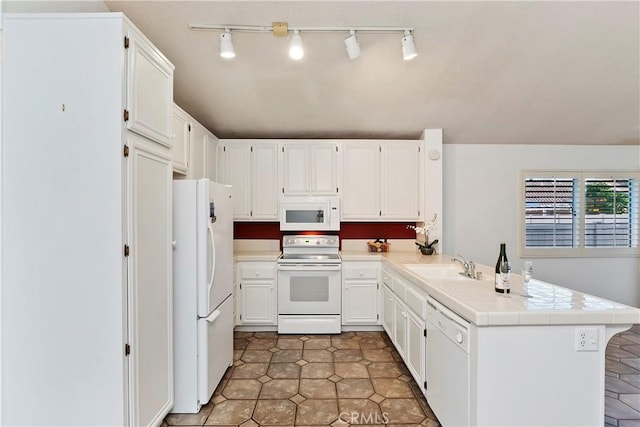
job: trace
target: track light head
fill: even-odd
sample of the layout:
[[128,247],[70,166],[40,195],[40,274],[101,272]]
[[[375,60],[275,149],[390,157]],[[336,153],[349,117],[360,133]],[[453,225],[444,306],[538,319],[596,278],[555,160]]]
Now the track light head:
[[230,30],[226,29],[220,36],[220,57],[227,59],[234,58],[235,56],[234,48],[233,44],[232,37]]
[[361,52],[358,39],[355,30],[350,30],[350,36],[345,39],[344,41],[348,57],[352,60],[358,58]]
[[414,59],[417,55],[417,53],[411,31],[405,30],[403,38],[402,37],[401,43],[403,58],[406,61]]
[[291,38],[289,49],[289,56],[295,60],[299,60],[303,58],[304,54],[302,43],[302,39],[300,35],[298,30],[294,30],[294,33]]

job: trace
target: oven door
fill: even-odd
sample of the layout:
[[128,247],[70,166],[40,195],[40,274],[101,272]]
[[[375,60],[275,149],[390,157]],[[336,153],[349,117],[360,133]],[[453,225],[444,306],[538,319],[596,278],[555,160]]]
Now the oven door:
[[278,314],[328,314],[339,315],[341,310],[341,264],[279,264],[278,269]]

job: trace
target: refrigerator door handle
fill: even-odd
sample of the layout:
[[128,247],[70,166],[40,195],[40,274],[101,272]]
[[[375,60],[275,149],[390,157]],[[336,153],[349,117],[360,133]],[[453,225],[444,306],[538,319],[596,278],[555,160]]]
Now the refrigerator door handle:
[[206,321],[210,323],[214,323],[216,319],[220,316],[221,312],[218,310],[214,310],[206,319]]
[[213,229],[211,225],[207,225],[209,237],[211,244],[211,259],[212,257],[211,266],[211,275],[209,279],[208,287],[209,295],[213,284],[215,275],[216,259],[216,253],[214,237]]

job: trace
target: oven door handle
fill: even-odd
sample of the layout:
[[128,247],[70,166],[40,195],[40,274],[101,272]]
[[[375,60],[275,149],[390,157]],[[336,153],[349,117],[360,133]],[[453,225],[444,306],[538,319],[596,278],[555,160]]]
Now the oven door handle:
[[341,270],[341,264],[298,264],[292,265],[278,264],[278,270],[283,271],[337,271]]

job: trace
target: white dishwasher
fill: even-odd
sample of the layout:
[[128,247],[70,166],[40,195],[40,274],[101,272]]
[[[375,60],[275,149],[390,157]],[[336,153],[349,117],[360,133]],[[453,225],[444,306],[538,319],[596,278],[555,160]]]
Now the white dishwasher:
[[429,405],[443,426],[468,426],[470,421],[470,390],[469,323],[437,301],[429,297],[427,301],[427,325],[426,352],[427,356],[426,365],[426,397]]

